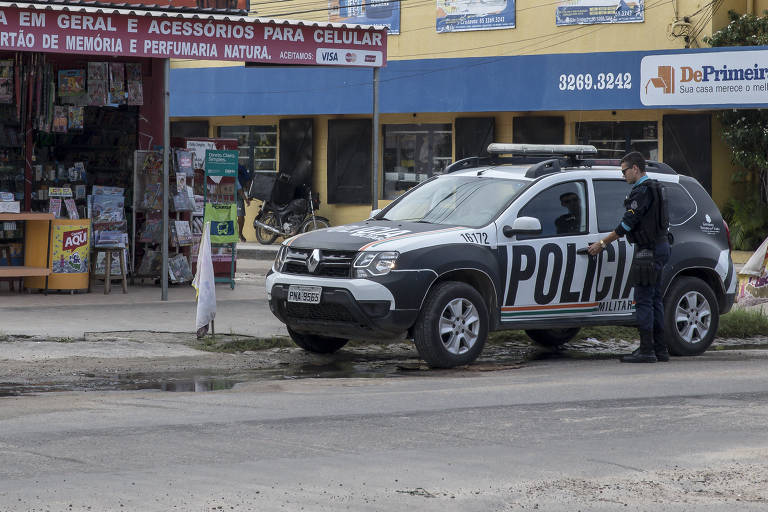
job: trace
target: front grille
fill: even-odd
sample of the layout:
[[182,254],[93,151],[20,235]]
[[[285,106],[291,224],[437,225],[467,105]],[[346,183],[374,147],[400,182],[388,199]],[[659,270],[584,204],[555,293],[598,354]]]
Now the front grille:
[[357,253],[353,251],[320,250],[320,261],[314,272],[310,272],[308,268],[309,259],[313,251],[312,249],[298,249],[288,248],[285,261],[282,272],[289,274],[310,275],[345,278],[350,277],[352,263]]
[[287,303],[286,310],[287,316],[300,320],[307,320],[354,323],[353,317],[349,310],[344,306],[339,304],[315,304]]

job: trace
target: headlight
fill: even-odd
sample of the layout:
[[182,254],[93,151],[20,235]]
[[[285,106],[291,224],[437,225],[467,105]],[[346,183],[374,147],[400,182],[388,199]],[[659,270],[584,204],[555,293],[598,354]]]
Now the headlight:
[[353,278],[366,278],[385,275],[395,268],[399,252],[390,251],[388,252],[363,252],[358,255],[353,264]]
[[279,249],[274,262],[273,267],[274,272],[280,272],[286,257],[288,249],[286,245],[281,245],[280,249]]

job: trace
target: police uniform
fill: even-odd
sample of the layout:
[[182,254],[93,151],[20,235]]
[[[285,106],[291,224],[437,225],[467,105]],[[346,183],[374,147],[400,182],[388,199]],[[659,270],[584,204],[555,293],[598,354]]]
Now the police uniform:
[[557,234],[562,234],[579,233],[581,228],[579,216],[571,213],[567,213],[558,217],[555,221],[556,230]]
[[634,288],[638,326],[641,337],[641,348],[643,336],[653,335],[655,353],[667,354],[666,345],[664,341],[664,318],[663,299],[661,287],[662,271],[670,256],[670,247],[666,228],[664,224],[667,220],[660,221],[660,216],[666,216],[666,211],[661,205],[662,197],[657,183],[643,175],[633,186],[624,203],[626,210],[619,224],[614,231],[621,236],[626,235],[629,241],[635,245],[635,260],[638,261],[645,256],[652,259],[653,278],[640,283],[636,280]]

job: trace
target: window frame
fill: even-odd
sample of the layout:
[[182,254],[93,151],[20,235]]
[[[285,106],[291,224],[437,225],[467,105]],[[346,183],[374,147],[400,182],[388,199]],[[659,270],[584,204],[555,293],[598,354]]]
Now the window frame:
[[561,233],[530,235],[517,235],[516,240],[532,240],[548,238],[557,238],[588,235],[591,233],[590,224],[590,189],[589,182],[584,178],[569,180],[555,183],[538,191],[518,209],[516,217],[523,217],[522,212],[530,203],[538,198],[542,194],[554,188],[568,184],[581,184],[585,193],[584,202],[584,212],[586,220],[585,230],[577,233]]

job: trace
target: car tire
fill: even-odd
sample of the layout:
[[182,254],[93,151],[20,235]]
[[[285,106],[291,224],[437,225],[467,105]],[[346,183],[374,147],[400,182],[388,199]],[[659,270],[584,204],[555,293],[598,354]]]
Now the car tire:
[[489,315],[484,299],[474,287],[462,282],[448,281],[436,285],[428,294],[414,328],[414,342],[420,356],[433,368],[449,368],[472,363],[482,351],[488,334]]
[[328,354],[336,352],[348,343],[348,339],[321,336],[312,334],[299,333],[288,327],[288,332],[291,338],[296,345],[305,350],[313,353]]
[[691,356],[703,354],[710,346],[717,332],[719,324],[719,307],[715,294],[707,283],[700,279],[688,276],[677,279],[671,286],[664,299],[665,336],[669,351],[672,355],[683,356]]
[[572,340],[577,335],[581,328],[575,327],[577,328],[553,329],[547,329],[525,330],[526,334],[531,338],[534,343],[544,346],[551,347],[556,347],[564,344]]

